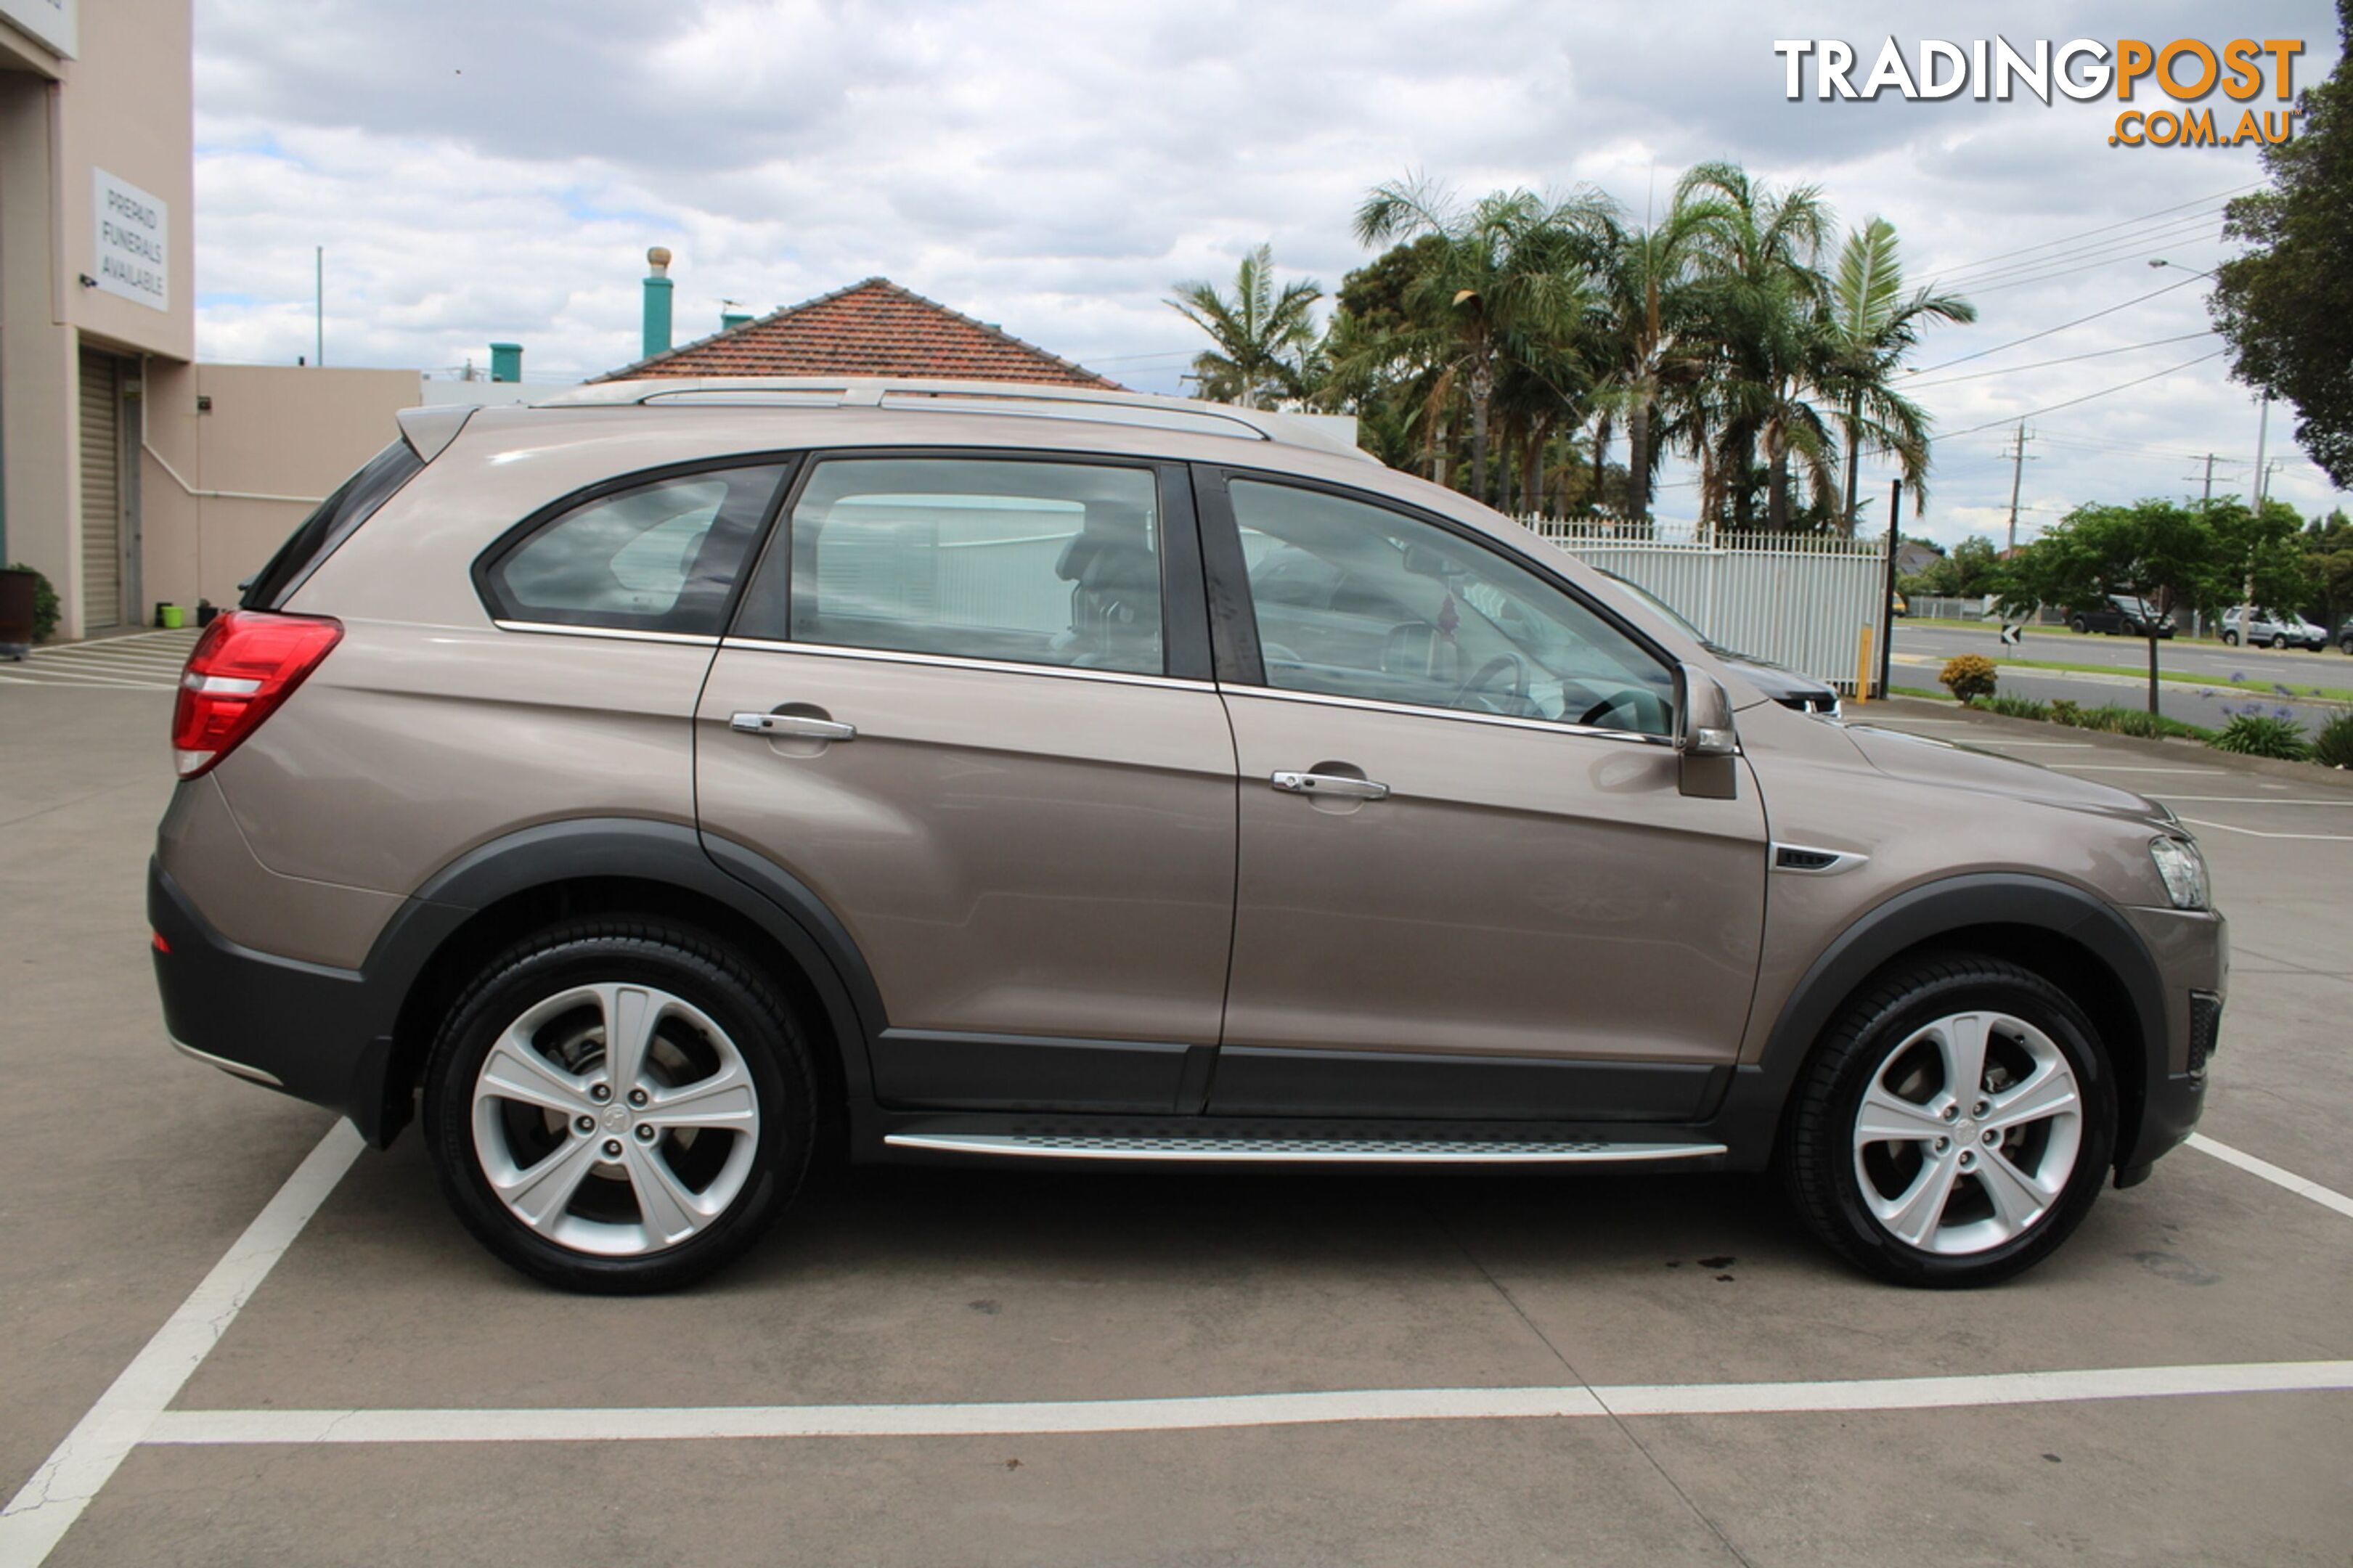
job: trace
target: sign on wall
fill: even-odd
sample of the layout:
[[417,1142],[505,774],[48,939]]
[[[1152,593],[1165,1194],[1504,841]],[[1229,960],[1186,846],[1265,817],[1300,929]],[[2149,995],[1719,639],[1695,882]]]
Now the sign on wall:
[[93,169],[96,234],[95,280],[100,289],[160,310],[169,310],[169,206],[158,198],[101,170]]
[[0,16],[59,55],[71,58],[78,50],[77,0],[0,0]]

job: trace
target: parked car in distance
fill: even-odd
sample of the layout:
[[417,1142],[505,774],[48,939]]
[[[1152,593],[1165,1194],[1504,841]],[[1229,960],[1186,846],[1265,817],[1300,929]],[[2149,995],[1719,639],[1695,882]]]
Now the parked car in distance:
[[1908,597],[1899,591],[1893,594],[1891,599],[1891,610],[1894,616],[1900,617],[1908,617]]
[[2336,634],[2336,639],[2340,648],[2348,655],[2353,655],[2353,616],[2348,616],[2338,627]]
[[1831,684],[1776,662],[1724,647],[1712,640],[1697,626],[1655,594],[1607,567],[1594,569],[1636,599],[1646,609],[1667,619],[1772,699],[1786,707],[1834,719],[1842,716],[1841,693]]
[[2326,629],[2294,613],[2257,608],[2242,622],[2244,606],[2227,609],[2220,618],[2221,638],[2225,644],[2278,648],[2301,647],[2316,652],[2327,648],[2331,638]]
[[1002,384],[732,378],[590,384],[523,406],[406,410],[396,439],[303,521],[189,657],[172,722],[176,784],[150,867],[152,953],[171,1041],[197,1060],[342,1112],[380,1147],[417,1114],[441,1189],[466,1227],[509,1266],[557,1287],[621,1293],[683,1285],[741,1255],[782,1215],[818,1162],[1012,1165],[1077,1162],[1775,1171],[1814,1234],[1861,1268],[1909,1286],[1976,1286],[2020,1273],[2060,1246],[2107,1184],[2134,1184],[2197,1123],[2224,1003],[2226,938],[2196,842],[2166,808],[2110,784],[1876,728],[1825,722],[1770,699],[1753,673],[1510,520],[1286,416],[1129,394]]
[[2172,623],[2143,597],[2111,594],[2093,605],[2071,609],[2067,621],[2070,629],[2079,634],[2093,632],[2126,635],[2137,637],[2170,638],[2176,634]]

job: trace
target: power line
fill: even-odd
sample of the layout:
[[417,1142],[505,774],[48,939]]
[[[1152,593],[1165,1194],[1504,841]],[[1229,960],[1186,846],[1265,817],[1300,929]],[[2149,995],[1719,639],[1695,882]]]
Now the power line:
[[1910,374],[1926,374],[2000,353],[2109,315],[2204,279],[2194,276],[2163,287],[2152,292],[2010,342],[1952,359],[1935,365],[1916,368]]
[[2026,363],[2018,366],[1973,373],[1936,381],[1906,383],[1905,388],[1907,392],[2035,370],[2179,342],[2211,335],[2211,328],[2165,339]]
[[1941,272],[1930,268],[1930,275],[1937,277],[1973,270],[1995,262],[2041,250],[2058,247],[2103,234],[2145,223],[2187,208],[2221,201],[2258,187],[2263,182],[2251,183],[2145,214],[2052,240],[1981,258],[1974,262],[1961,264]]
[[1938,287],[1975,289],[2031,274],[2038,274],[2084,259],[2137,254],[2211,231],[2220,237],[2220,207],[2211,212],[2200,213],[2116,239],[1964,274],[1939,277]]
[[1983,286],[1973,286],[1970,291],[1977,295],[2021,287],[2139,260],[2146,247],[2137,246],[2120,254],[2082,264],[2027,277],[2010,279]]
[[2008,416],[1968,429],[1950,433],[1952,437],[1960,437],[2019,422],[2111,395],[2221,356],[2227,350],[2216,349],[2211,353],[2133,380],[2021,415]]

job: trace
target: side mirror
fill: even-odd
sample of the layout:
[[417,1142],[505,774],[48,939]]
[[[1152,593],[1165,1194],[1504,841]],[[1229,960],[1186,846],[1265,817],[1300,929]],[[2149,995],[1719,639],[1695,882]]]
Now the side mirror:
[[1680,790],[1684,795],[1731,800],[1737,793],[1739,741],[1727,692],[1716,679],[1699,669],[1684,664],[1676,672],[1675,745],[1680,757]]

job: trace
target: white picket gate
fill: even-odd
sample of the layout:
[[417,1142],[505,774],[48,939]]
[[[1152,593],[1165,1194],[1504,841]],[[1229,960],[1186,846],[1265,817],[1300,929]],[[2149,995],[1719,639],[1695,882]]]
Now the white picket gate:
[[1625,525],[1524,516],[1524,525],[1593,566],[1608,570],[1642,587],[1678,610],[1721,646],[1778,662],[1831,682],[1851,696],[1855,689],[1861,628],[1872,626],[1874,655],[1885,630],[1883,616],[1886,564],[1884,536],[1852,540],[1832,535],[1723,534],[1669,522],[1654,522],[1640,536]]

